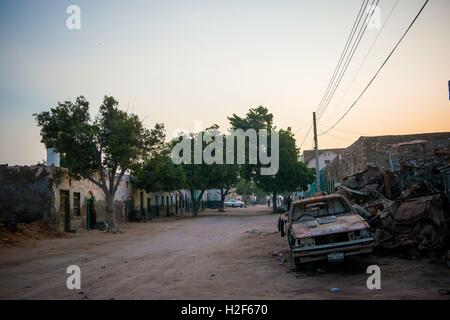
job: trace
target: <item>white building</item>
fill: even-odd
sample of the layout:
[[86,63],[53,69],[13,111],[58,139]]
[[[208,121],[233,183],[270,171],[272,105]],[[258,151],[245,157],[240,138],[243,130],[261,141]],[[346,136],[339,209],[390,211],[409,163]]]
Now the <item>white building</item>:
[[[325,149],[319,150],[319,170],[321,170],[331,163],[338,155],[340,155],[345,148],[336,148],[334,149]],[[305,150],[301,156],[301,160],[305,162],[308,168],[315,168],[315,150]]]

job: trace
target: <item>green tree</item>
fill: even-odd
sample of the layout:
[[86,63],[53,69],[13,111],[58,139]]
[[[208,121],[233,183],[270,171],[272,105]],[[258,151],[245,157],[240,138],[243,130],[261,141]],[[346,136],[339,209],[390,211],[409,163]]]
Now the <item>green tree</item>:
[[127,170],[137,168],[140,162],[151,152],[157,150],[160,144],[160,131],[163,126],[159,124],[151,131],[145,128],[137,115],[127,113],[119,109],[118,101],[109,96],[105,96],[97,116],[93,120],[89,113],[89,102],[81,95],[74,102],[70,101],[60,102],[48,111],[42,112],[34,115],[41,130],[42,141],[47,147],[51,147],[61,154],[65,165],[69,170],[70,174],[77,179],[84,178],[89,180],[99,187],[105,195],[107,206],[107,218],[110,222],[108,228],[114,232],[118,229],[114,207],[114,197],[120,182]]
[[[257,164],[248,164],[248,158],[246,155],[246,165],[241,165],[242,169],[241,172],[244,179],[253,183],[259,188],[272,194],[273,200],[273,211],[276,212],[276,196],[282,192],[292,192],[304,189],[313,179],[313,173],[306,167],[304,163],[299,161],[299,151],[296,145],[294,136],[290,128],[286,130],[278,130],[279,136],[279,167],[278,172],[274,175],[265,176],[260,174],[259,168],[261,167],[258,160]],[[261,106],[257,108],[250,109],[244,118],[238,116],[234,114],[232,117],[228,117],[232,129],[241,129],[246,130],[251,128],[257,130],[265,129],[269,131],[278,129],[273,124],[273,116],[267,108]],[[268,147],[271,148],[270,139],[268,139]],[[258,140],[258,147],[260,146]]]
[[[202,131],[194,134],[181,136],[172,143],[174,145],[184,139],[188,139],[190,148],[187,152],[191,152],[191,162],[181,164],[186,178],[185,181],[186,188],[190,190],[193,207],[193,216],[197,216],[203,196],[204,192],[209,189],[221,189],[221,208],[223,211],[223,204],[225,196],[236,183],[239,171],[239,166],[233,164],[229,165],[225,164],[225,146],[224,135],[220,133],[219,128],[216,124]],[[207,163],[203,157],[201,163],[194,163],[195,156],[194,155],[195,145],[201,146],[202,153],[210,148],[210,155],[217,160],[212,163]],[[214,144],[221,140],[223,144]],[[222,154],[218,154],[219,150]]]
[[[241,129],[245,131],[249,129],[253,129],[257,131],[263,129],[270,131],[273,127],[273,116],[266,107],[262,106],[257,107],[249,109],[245,117],[241,117],[235,114],[228,118],[230,125],[233,130]],[[247,181],[251,181],[259,167],[259,165],[249,164],[249,156],[246,152],[245,161],[246,159],[246,165],[240,165],[240,176]],[[249,142],[246,138],[245,146],[245,150],[249,150]],[[235,160],[236,158],[237,148],[235,145]],[[257,137],[257,144],[259,147],[259,137]],[[259,152],[256,156],[259,157]],[[259,163],[258,158],[257,161]]]
[[[194,164],[194,146],[196,142],[203,146],[205,145],[203,138],[203,132],[187,135],[182,135],[172,141],[171,145],[175,145],[183,140],[188,141],[189,146],[189,150],[183,150],[183,152],[190,152],[192,161],[188,163],[183,163],[178,166],[183,170],[185,177],[185,188],[188,189],[191,195],[193,217],[197,216],[200,208],[201,200],[205,191],[210,188],[211,184],[210,174],[211,176],[211,167],[203,162],[200,164]],[[198,189],[199,193],[195,194]]]
[[224,204],[226,195],[230,193],[233,187],[237,185],[239,177],[239,166],[235,164],[213,164],[211,170],[211,185],[214,188],[220,189],[221,195],[221,202],[220,206],[219,211],[224,211]]
[[266,194],[264,191],[257,187],[255,183],[253,181],[249,181],[244,179],[239,179],[238,183],[236,185],[236,193],[242,196],[244,196],[244,201],[247,205],[247,202],[251,195],[255,195],[258,197],[265,196]]
[[299,152],[296,146],[294,135],[289,127],[287,130],[279,130],[279,155],[280,163],[278,171],[275,175],[270,176],[258,175],[254,177],[258,187],[272,194],[273,212],[275,213],[277,209],[277,196],[284,192],[289,193],[304,190],[307,188],[308,184],[312,182],[314,178],[314,176],[312,172],[303,162],[299,161]]
[[157,154],[150,158],[145,160],[142,166],[133,172],[133,183],[138,187],[143,189],[147,192],[157,192],[162,191],[170,193],[173,192],[178,192],[181,194],[180,190],[186,185],[185,174],[182,167],[175,165],[167,154]]

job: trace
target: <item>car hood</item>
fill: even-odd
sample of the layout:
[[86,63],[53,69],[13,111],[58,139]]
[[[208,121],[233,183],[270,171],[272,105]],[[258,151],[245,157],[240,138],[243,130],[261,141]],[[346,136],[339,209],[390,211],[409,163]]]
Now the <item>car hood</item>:
[[334,222],[326,223],[322,224],[318,224],[314,227],[310,227],[304,222],[292,224],[292,229],[295,237],[298,238],[313,237],[323,235],[345,232],[353,231],[358,230],[369,228],[367,224],[363,219],[363,218],[356,214],[351,214],[353,215],[337,216]]

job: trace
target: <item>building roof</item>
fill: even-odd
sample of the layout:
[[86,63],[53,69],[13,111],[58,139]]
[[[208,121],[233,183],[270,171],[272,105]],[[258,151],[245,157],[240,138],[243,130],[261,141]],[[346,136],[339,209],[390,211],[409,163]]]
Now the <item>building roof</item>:
[[450,141],[450,132],[436,132],[432,133],[419,133],[415,134],[393,135],[371,136],[362,136],[356,141],[352,145],[360,141],[371,143],[382,143],[392,145],[403,145],[421,143],[426,143],[426,142],[439,140],[444,141]]
[[[307,163],[313,159],[315,158],[315,150],[304,150],[303,153],[303,160],[306,164]],[[337,155],[341,154],[344,149],[345,151],[345,148],[334,148],[332,149],[319,149],[319,156],[324,153],[327,152],[332,152]]]

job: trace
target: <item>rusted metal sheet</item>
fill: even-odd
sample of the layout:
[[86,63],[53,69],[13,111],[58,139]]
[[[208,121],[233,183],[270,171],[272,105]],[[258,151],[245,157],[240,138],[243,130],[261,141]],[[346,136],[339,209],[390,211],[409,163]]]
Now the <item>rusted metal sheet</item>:
[[395,213],[391,214],[391,219],[381,228],[376,242],[381,246],[389,249],[410,246],[415,246],[420,250],[428,250],[441,248],[445,244],[447,228],[443,208],[443,204],[439,194],[425,196],[407,200],[401,203]]

